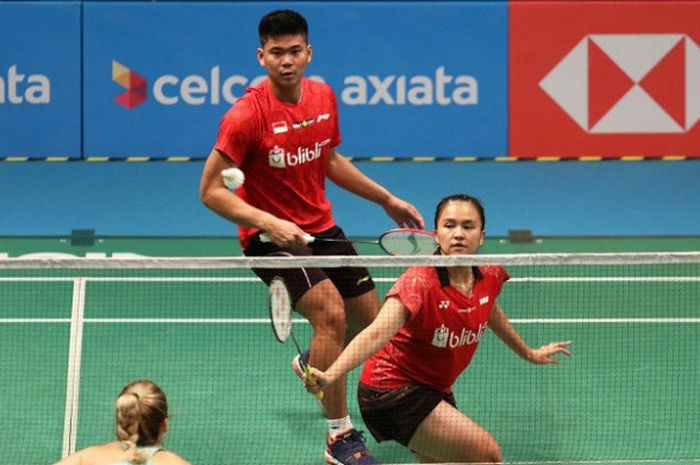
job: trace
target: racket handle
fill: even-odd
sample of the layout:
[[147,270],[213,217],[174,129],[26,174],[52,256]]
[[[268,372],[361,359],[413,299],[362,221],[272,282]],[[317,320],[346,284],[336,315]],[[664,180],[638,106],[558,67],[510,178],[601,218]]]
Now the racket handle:
[[[310,367],[307,363],[304,367],[304,370],[307,378],[310,383],[314,385],[318,383],[317,382],[311,371]],[[319,391],[313,394],[316,399],[319,400],[323,399],[324,395],[323,391]]]
[[[272,242],[271,238],[268,234],[263,232],[264,233],[261,233],[259,237],[261,242],[266,243]],[[314,242],[315,238],[315,237],[309,234],[305,234],[304,237],[307,243],[309,243]]]

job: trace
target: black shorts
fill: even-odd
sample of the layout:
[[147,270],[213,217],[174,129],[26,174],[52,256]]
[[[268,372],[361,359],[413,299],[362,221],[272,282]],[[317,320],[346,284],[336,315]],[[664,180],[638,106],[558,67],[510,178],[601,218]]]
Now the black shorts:
[[[374,289],[375,285],[366,268],[360,267],[344,267],[340,268],[288,268],[280,269],[262,268],[252,269],[267,285],[276,276],[282,277],[285,281],[294,305],[312,287],[324,279],[330,279],[344,299],[360,296]],[[255,235],[243,253],[247,256],[312,256],[335,255],[359,255],[351,241],[329,242],[317,241],[303,246],[293,247],[280,247],[271,242],[260,242],[259,235]],[[340,227],[335,226],[323,232],[313,236],[337,239],[347,239]]]
[[413,435],[420,424],[434,409],[443,400],[456,407],[456,402],[453,394],[447,394],[428,387],[416,384],[408,384],[392,390],[378,390],[359,383],[358,390],[358,402],[364,423],[374,438],[379,442],[387,440],[393,440],[407,447]]

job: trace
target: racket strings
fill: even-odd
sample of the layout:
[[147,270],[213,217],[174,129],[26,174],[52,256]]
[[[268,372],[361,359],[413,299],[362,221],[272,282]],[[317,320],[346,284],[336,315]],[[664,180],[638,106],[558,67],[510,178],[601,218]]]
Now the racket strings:
[[434,253],[437,247],[434,236],[430,232],[424,231],[402,231],[391,231],[384,234],[379,241],[380,246],[388,253],[392,255],[430,255]]

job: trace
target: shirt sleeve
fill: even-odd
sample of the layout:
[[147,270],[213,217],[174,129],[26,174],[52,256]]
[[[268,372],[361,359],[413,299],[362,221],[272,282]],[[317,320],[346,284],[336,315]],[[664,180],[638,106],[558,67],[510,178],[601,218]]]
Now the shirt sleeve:
[[497,266],[496,276],[501,281],[499,282],[504,283],[510,279],[510,276],[506,269],[500,266]]
[[387,294],[385,298],[396,297],[405,305],[410,314],[409,318],[413,318],[418,312],[423,304],[425,297],[425,291],[428,285],[428,280],[420,273],[416,272],[416,268],[407,271],[399,277]]
[[215,147],[219,151],[223,153],[236,163],[239,167],[242,165],[254,142],[260,138],[256,116],[248,101],[239,101],[225,114],[221,121]]
[[332,103],[333,111],[334,133],[333,137],[331,141],[331,147],[336,147],[340,145],[342,141],[339,126],[339,115],[336,97],[332,89],[330,89],[330,96]]

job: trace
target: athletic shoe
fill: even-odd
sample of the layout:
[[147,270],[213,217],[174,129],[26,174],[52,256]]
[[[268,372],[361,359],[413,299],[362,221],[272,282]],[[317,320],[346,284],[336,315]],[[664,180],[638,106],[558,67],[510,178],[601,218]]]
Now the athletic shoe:
[[327,463],[334,465],[378,465],[381,463],[374,459],[365,446],[362,432],[353,428],[333,438],[329,434],[327,444],[327,448],[324,455]]
[[[297,354],[293,359],[291,365],[293,370],[297,376],[301,379],[303,379],[304,373],[304,368],[308,363],[310,353],[308,349],[302,352],[301,354]],[[315,399],[322,413],[325,417],[326,412],[322,402],[318,399]]]

